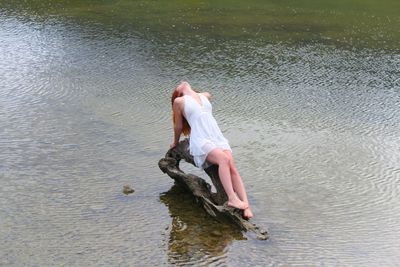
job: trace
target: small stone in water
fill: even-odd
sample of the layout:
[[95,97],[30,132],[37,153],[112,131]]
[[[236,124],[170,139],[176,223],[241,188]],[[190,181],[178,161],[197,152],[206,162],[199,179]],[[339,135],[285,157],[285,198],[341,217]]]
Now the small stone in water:
[[124,187],[123,185],[123,193],[126,194],[130,194],[134,192],[134,188],[133,190],[129,185],[125,185]]

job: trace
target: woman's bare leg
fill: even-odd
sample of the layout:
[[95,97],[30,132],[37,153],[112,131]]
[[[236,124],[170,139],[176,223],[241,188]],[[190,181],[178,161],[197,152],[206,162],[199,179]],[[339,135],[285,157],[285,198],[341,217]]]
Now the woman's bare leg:
[[221,182],[228,197],[228,205],[237,208],[242,209],[246,209],[248,206],[247,202],[242,201],[236,194],[233,187],[231,174],[230,167],[230,158],[220,149],[214,149],[207,155],[207,161],[218,165],[218,171]]
[[230,151],[228,150],[226,150],[222,151],[226,154],[230,161],[230,171],[232,182],[233,188],[241,200],[247,203],[248,203],[248,200],[244,185],[242,180],[233,161],[233,157]]
[[230,161],[230,170],[232,182],[232,185],[234,190],[237,194],[241,200],[247,204],[247,209],[244,210],[244,217],[249,218],[253,217],[253,214],[251,210],[247,196],[247,195],[244,184],[234,162],[233,157],[231,151],[227,150],[224,150],[225,155],[226,154]]

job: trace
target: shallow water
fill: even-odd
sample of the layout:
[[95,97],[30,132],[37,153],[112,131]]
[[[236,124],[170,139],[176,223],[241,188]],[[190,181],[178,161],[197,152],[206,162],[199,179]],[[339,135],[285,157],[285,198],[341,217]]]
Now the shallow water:
[[[375,265],[395,266],[400,263],[400,188],[399,184],[400,172],[400,64],[397,1],[359,1],[311,4],[304,1],[264,2],[251,1],[244,4],[211,3],[145,2],[113,1],[72,3],[61,1],[33,1],[23,4],[2,1],[0,7],[0,123],[0,265],[24,266],[63,265],[254,265]],[[254,222],[270,231],[270,240],[262,242],[231,227],[214,222],[158,168],[157,162],[165,153],[172,139],[171,119],[169,98],[172,88],[182,79],[213,94],[214,114],[232,146],[238,167],[244,179],[255,214]],[[127,196],[121,193],[124,184],[131,184],[136,192]],[[186,164],[184,168],[207,178]]]

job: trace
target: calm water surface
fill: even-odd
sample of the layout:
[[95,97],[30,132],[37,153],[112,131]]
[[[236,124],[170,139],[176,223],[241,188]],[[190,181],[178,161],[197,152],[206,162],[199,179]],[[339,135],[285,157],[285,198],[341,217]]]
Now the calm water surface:
[[[400,60],[398,2],[388,1],[338,1],[334,3],[312,4],[302,1],[254,1],[232,4],[228,1],[194,3],[131,1],[79,1],[30,1],[20,4],[10,1],[0,1],[0,243],[0,266],[154,266],[158,265],[273,266],[314,265],[398,266],[400,262]],[[222,225],[212,220],[170,179],[158,169],[157,162],[165,153],[172,139],[171,115],[169,98],[173,87],[185,78],[194,86],[213,93],[214,114],[231,144],[255,213],[254,222],[270,232],[270,241],[259,241],[228,225]],[[120,191],[126,183],[135,188],[135,193],[127,196]],[[204,174],[185,164],[185,169],[206,178]]]

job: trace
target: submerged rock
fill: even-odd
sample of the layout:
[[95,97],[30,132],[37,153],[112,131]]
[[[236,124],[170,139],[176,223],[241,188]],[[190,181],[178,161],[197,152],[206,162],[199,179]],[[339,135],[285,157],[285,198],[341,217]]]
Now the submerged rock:
[[135,190],[128,185],[124,185],[126,186],[123,186],[123,193],[127,195],[133,193],[134,191]]

